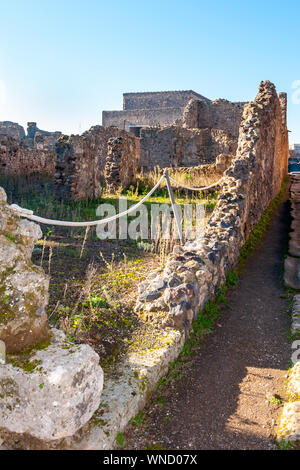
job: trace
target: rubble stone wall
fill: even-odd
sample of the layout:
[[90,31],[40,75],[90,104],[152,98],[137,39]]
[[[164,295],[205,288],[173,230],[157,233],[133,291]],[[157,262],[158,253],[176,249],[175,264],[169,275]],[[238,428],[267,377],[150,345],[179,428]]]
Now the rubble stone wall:
[[149,171],[158,166],[162,168],[169,167],[180,167],[185,166],[192,167],[207,163],[214,163],[217,155],[222,154],[235,154],[237,147],[237,139],[231,135],[219,129],[189,129],[176,126],[170,126],[168,127],[156,127],[146,128],[141,130],[140,150],[141,154],[140,158],[141,166],[144,170]]
[[280,190],[282,182],[287,173],[288,157],[288,134],[286,124],[286,95],[282,94],[278,97],[275,87],[270,81],[261,82],[256,99],[245,106],[239,133],[238,149],[230,167],[225,172],[225,176],[215,209],[205,229],[203,238],[188,242],[183,246],[176,246],[167,261],[164,270],[157,274],[151,274],[139,287],[140,294],[135,310],[144,312],[161,311],[168,312],[167,325],[183,328],[188,332],[194,318],[216,291],[225,281],[227,271],[237,264],[240,251],[255,225],[260,219],[264,211]]
[[0,124],[0,135],[5,135],[9,137],[11,137],[19,141],[25,138],[25,132],[23,127],[16,123],[9,121],[1,121]]
[[201,95],[191,90],[185,90],[183,91],[176,91],[154,92],[125,93],[123,95],[123,110],[151,109],[166,107],[166,108],[175,107],[185,107],[190,99],[202,99],[208,101],[208,99]]
[[62,136],[57,143],[57,156],[55,176],[55,183],[57,192],[60,197],[77,200],[99,197],[104,183],[104,174],[108,149],[108,142],[110,138],[117,138],[122,137],[122,155],[120,164],[122,168],[120,172],[121,180],[121,184],[125,186],[129,183],[128,178],[134,178],[134,174],[139,162],[139,139],[130,134],[115,127],[111,127],[95,126],[80,136]]
[[28,147],[23,141],[19,141],[11,137],[0,135],[0,173],[13,176],[22,175],[26,175],[34,173],[38,173],[51,176],[54,175],[55,169],[56,154],[53,150],[41,149]]
[[117,111],[103,111],[102,116],[102,126],[116,126],[120,129],[128,131],[130,130],[130,125],[155,126],[159,126],[172,125],[176,120],[181,120],[184,112],[185,107],[172,107],[166,108],[165,108],[129,110]]
[[242,117],[243,109],[245,103],[236,102],[232,102],[222,99],[208,102],[203,100],[190,100],[184,111],[183,120],[183,127],[192,128],[207,128],[220,129],[231,134],[237,138],[239,134],[239,129]]

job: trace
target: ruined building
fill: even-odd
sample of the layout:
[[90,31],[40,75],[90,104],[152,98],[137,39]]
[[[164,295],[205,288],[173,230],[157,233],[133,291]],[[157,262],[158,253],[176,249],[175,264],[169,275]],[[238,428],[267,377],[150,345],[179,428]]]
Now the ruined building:
[[122,111],[103,111],[103,126],[96,125],[81,135],[66,136],[58,132],[41,131],[34,122],[28,123],[27,136],[22,126],[7,121],[0,123],[0,173],[16,175],[20,174],[41,173],[54,177],[56,190],[60,197],[72,199],[82,199],[98,197],[104,185],[112,191],[120,187],[126,187],[134,182],[139,171],[146,173],[157,167],[164,168],[199,168],[200,174],[204,165],[212,165],[212,171],[216,171],[214,165],[220,161],[229,163],[237,148],[239,129],[244,103],[235,103],[222,99],[213,101],[193,91],[174,91],[124,94]]
[[39,130],[35,122],[29,122],[27,129],[27,136],[23,127],[16,123],[9,121],[2,121],[0,124],[0,173],[14,175],[21,175],[35,173],[39,173],[51,176],[54,175],[56,158],[55,147],[57,141],[62,132],[51,132]]
[[139,137],[139,130],[145,126],[162,126],[169,125],[176,121],[181,119],[183,115],[185,107],[190,100],[202,100],[208,103],[210,100],[199,94],[191,90],[187,91],[146,92],[142,93],[127,93],[123,94],[123,111],[103,111],[102,116],[102,122],[103,126],[116,126],[121,129],[132,132]]

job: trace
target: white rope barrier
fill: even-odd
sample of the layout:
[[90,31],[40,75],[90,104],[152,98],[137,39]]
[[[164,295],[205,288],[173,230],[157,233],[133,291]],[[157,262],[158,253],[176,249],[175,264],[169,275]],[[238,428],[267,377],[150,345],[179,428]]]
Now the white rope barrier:
[[99,225],[111,222],[121,217],[129,214],[133,212],[146,201],[159,186],[165,177],[164,173],[156,184],[147,195],[143,198],[135,205],[131,207],[127,210],[123,212],[107,218],[105,219],[100,219],[95,221],[81,222],[61,221],[43,218],[38,216],[34,215],[33,211],[26,209],[22,208],[15,204],[12,204],[10,207],[14,210],[21,216],[37,222],[50,225],[69,226],[78,227]]
[[176,181],[168,175],[168,170],[165,170],[163,174],[159,180],[146,196],[145,196],[136,204],[123,212],[107,218],[94,221],[81,222],[61,221],[50,219],[48,219],[34,215],[33,211],[21,207],[13,203],[10,207],[22,217],[44,224],[61,226],[82,227],[92,226],[104,224],[111,222],[129,214],[137,210],[153,193],[159,186],[164,178],[166,178],[167,186],[176,222],[177,228],[181,242],[183,243],[181,228],[181,224],[178,218],[176,211],[175,203],[170,181],[188,190],[200,191],[206,189],[216,186],[225,178],[223,177],[218,181],[206,187],[198,188],[188,187]]
[[198,188],[190,187],[184,185],[178,182],[169,176],[170,181],[171,181],[175,184],[182,187],[182,188],[194,191],[200,191],[204,190],[209,189],[220,184],[220,182],[224,179],[224,175],[221,179],[214,183],[210,185]]

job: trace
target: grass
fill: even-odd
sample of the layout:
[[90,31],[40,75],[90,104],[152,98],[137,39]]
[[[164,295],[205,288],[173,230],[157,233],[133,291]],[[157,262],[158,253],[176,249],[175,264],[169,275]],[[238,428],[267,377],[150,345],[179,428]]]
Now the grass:
[[[137,291],[136,287],[149,273],[164,266],[167,257],[177,240],[155,240],[99,240],[94,227],[87,229],[41,225],[44,237],[34,246],[33,261],[44,268],[51,277],[50,281],[48,315],[51,324],[64,330],[70,341],[87,343],[97,351],[101,358],[101,364],[106,374],[113,376],[115,368],[121,358],[129,352],[139,349],[155,348],[163,334],[163,330],[159,326],[159,317],[150,320],[134,313]],[[52,219],[79,221],[96,219],[96,209],[100,203],[112,203],[118,212],[118,195],[103,194],[100,199],[75,202],[60,201],[55,198],[53,185],[49,179],[36,175],[20,178],[0,177],[0,184],[7,192],[9,203],[16,203],[23,207],[33,210],[38,215]],[[207,217],[215,205],[217,194],[208,195],[206,199],[199,199],[198,195],[176,192],[176,203],[201,202],[209,206]],[[169,198],[165,187],[161,187],[145,205],[169,203]],[[128,197],[128,207],[140,200],[142,196],[142,187],[136,187],[122,192]]]

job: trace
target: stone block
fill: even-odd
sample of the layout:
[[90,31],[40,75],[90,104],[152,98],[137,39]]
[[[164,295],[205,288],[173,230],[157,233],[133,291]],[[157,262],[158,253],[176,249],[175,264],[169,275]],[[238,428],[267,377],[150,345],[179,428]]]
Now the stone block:
[[44,440],[53,440],[71,436],[89,420],[99,405],[103,386],[103,372],[99,364],[99,356],[87,345],[75,345],[67,342],[62,332],[57,330],[53,330],[53,337],[50,344],[46,349],[33,350],[27,361],[16,355],[7,357],[7,363],[0,365],[0,427],[6,432],[25,434]]

